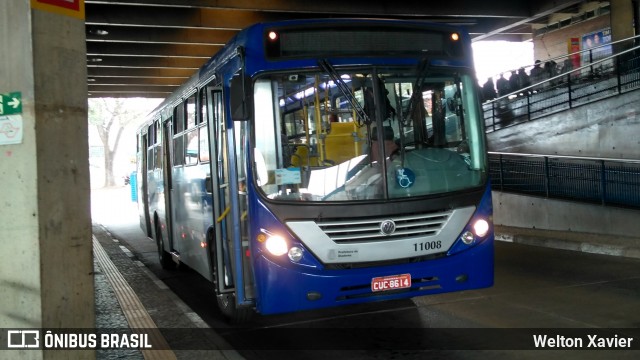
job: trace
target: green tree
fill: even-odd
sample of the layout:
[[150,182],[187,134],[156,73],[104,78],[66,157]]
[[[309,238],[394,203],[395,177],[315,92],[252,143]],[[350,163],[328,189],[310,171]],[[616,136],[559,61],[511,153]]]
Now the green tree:
[[95,126],[104,147],[104,169],[105,171],[104,186],[108,187],[117,185],[114,175],[114,160],[124,131],[127,126],[136,126],[142,122],[144,118],[157,104],[158,100],[154,100],[134,98],[89,98],[89,110],[88,117],[90,125]]

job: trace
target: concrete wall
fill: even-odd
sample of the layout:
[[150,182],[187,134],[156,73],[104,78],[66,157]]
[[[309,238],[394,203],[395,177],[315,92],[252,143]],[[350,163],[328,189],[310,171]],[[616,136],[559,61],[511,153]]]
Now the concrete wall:
[[499,225],[550,230],[569,231],[622,236],[637,236],[640,232],[640,211],[624,209],[543,198],[525,196],[493,191],[494,223]]
[[[541,119],[492,132],[487,135],[490,151],[520,153],[634,159],[640,159],[640,102],[640,89],[626,94],[588,104]],[[570,231],[623,236],[637,236],[640,232],[640,210],[631,210],[513,194],[494,192],[494,224],[499,225],[550,230]]]
[[640,89],[635,91],[611,98],[598,101],[540,119],[492,132],[487,135],[490,151],[555,155],[580,156],[632,159],[640,159]]
[[543,62],[547,59],[563,56],[568,54],[568,41],[572,38],[581,38],[583,35],[607,28],[611,26],[610,14],[606,14],[600,16],[541,35],[534,38],[534,58]]

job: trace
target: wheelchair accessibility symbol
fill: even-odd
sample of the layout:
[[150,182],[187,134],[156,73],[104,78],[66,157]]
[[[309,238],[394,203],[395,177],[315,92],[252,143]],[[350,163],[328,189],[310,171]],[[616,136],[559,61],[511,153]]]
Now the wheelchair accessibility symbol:
[[403,188],[408,188],[412,186],[414,184],[415,180],[415,173],[411,170],[408,168],[400,168],[396,170],[396,180],[399,186]]

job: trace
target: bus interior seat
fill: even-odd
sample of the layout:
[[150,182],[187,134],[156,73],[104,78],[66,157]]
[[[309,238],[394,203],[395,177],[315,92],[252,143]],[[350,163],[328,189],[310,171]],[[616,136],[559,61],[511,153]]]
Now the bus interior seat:
[[318,166],[318,160],[317,156],[309,156],[309,149],[307,145],[299,144],[295,146],[295,151],[291,157],[291,166],[295,167],[310,166]]
[[338,164],[356,157],[356,152],[354,132],[354,122],[346,122],[342,123],[338,122],[333,122],[331,125],[331,130],[325,139],[325,150],[326,158],[331,160],[336,164]]

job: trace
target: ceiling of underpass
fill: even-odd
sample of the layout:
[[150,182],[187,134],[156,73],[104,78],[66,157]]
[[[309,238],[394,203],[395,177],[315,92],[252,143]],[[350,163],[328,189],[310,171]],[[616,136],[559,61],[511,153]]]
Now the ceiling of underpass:
[[475,40],[500,40],[523,41],[530,39],[533,29],[543,27],[558,19],[558,15],[576,16],[587,2],[571,0],[496,0],[487,1],[467,0],[452,1],[412,0],[379,2],[368,0],[324,0],[319,2],[282,0],[85,0],[88,79],[89,97],[165,97],[180,85],[241,29],[258,22],[300,18],[355,17],[417,19],[464,25]]

